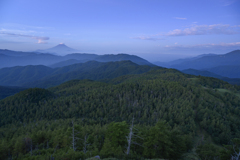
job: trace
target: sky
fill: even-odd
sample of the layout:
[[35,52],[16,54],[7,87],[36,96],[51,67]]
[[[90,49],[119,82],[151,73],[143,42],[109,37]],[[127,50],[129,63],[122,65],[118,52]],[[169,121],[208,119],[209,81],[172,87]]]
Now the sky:
[[0,0],[0,49],[6,49],[20,51],[34,51],[38,49],[47,49],[63,43],[72,48],[77,49],[81,53],[110,54],[124,53],[137,55],[150,61],[170,61],[175,59],[195,56],[208,53],[223,54],[240,48],[240,0]]

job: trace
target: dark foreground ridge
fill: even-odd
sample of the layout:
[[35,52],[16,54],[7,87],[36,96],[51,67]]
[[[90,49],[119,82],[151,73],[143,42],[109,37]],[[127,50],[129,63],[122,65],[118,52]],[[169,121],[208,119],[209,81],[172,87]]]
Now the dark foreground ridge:
[[[120,159],[147,159],[151,158],[172,159],[197,159],[207,157],[211,159],[230,159],[234,154],[233,146],[238,147],[240,134],[240,87],[234,86],[215,78],[187,75],[173,69],[160,68],[139,74],[125,75],[104,81],[82,80],[73,80],[48,89],[41,89],[35,88],[26,90],[0,101],[0,154],[3,159],[13,158],[22,159],[47,159],[51,158],[58,159],[84,159],[98,155],[103,159],[113,157]],[[132,123],[135,129],[131,132]],[[131,144],[128,140],[131,135]]]

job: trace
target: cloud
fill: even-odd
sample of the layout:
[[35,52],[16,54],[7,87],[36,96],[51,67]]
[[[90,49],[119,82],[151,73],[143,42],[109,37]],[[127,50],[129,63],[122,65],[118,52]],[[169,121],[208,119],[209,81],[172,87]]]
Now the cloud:
[[17,28],[23,30],[27,30],[31,29],[38,30],[54,30],[54,29],[53,27],[49,27],[35,26],[26,25],[22,24],[14,23],[0,23],[1,28],[2,27],[11,28]]
[[234,42],[232,43],[222,43],[216,44],[212,43],[206,44],[188,45],[169,45],[165,46],[165,48],[174,49],[181,49],[179,48],[186,49],[191,49],[195,48],[199,49],[200,47],[200,49],[207,48],[218,48],[222,47],[220,48],[225,47],[240,47],[240,42]]
[[163,35],[168,36],[180,36],[197,35],[207,35],[220,34],[224,34],[228,35],[237,34],[239,33],[239,29],[238,26],[231,26],[227,24],[223,25],[224,24],[214,24],[212,25],[195,25],[192,27],[181,30],[182,29],[176,29],[165,34]]
[[163,40],[163,38],[156,38],[148,36],[140,36],[138,37],[131,37],[131,39],[135,39],[146,40],[155,41],[159,40]]
[[48,37],[44,37],[36,36],[21,34],[12,33],[4,32],[0,32],[0,34],[7,35],[8,36],[23,37],[34,39],[35,39],[39,41],[36,43],[42,44],[46,44],[47,42],[45,41],[51,39]]
[[228,6],[236,2],[238,0],[222,0],[223,7],[224,6]]
[[198,25],[194,24],[193,26],[188,28],[182,29],[176,29],[166,33],[162,33],[153,35],[143,36],[135,37],[131,37],[132,39],[149,40],[153,41],[162,40],[164,39],[164,37],[184,36],[197,35],[230,35],[239,34],[240,32],[240,25],[234,25],[232,26],[228,24],[222,24],[204,25]]
[[187,18],[175,17],[173,18],[181,20],[186,20]]

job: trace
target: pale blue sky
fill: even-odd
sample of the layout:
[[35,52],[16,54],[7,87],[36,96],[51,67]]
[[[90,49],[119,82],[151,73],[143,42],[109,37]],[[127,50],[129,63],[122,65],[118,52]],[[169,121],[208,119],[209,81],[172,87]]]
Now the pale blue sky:
[[64,43],[71,48],[77,49],[83,52],[101,54],[110,54],[125,53],[138,55],[151,61],[165,61],[183,57],[192,56],[209,53],[223,54],[236,49],[240,49],[240,0],[0,0],[0,49],[6,49],[24,51],[29,51],[50,48],[60,43]]

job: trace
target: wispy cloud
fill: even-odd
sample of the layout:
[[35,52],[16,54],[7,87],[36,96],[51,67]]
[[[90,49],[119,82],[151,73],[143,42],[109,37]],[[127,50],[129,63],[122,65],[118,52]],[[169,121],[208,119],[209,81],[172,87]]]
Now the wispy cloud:
[[214,48],[219,47],[217,48],[222,47],[240,47],[240,42],[234,42],[232,43],[217,43],[219,44],[212,43],[204,44],[188,45],[166,45],[165,48],[172,49],[177,49],[184,48],[182,49],[186,48],[185,49],[199,48],[197,49],[202,48]]
[[149,36],[140,36],[138,37],[131,37],[131,39],[135,39],[146,40],[155,41],[159,40],[163,40],[163,38],[156,38],[152,36],[153,37]]
[[180,36],[197,35],[204,35],[221,34],[230,35],[234,34],[238,34],[239,32],[239,26],[231,26],[227,24],[223,25],[224,24],[214,24],[212,25],[194,25],[193,27],[182,29],[176,29],[165,34],[163,35],[168,36]]
[[0,27],[9,28],[17,28],[23,30],[54,30],[54,28],[52,27],[35,26],[26,25],[22,24],[14,23],[2,23],[1,22]]
[[38,36],[28,35],[15,33],[1,32],[0,33],[0,34],[9,36],[20,37],[24,37],[38,40],[38,42],[36,43],[42,44],[46,44],[47,42],[45,41],[51,39],[48,37],[44,37]]
[[238,0],[222,0],[223,6],[228,6],[236,2]]
[[157,34],[153,35],[147,35],[135,37],[131,37],[132,39],[149,40],[155,41],[160,40],[162,40],[167,37],[181,36],[200,35],[229,35],[240,34],[240,25],[236,25],[232,26],[228,24],[222,24],[204,25],[198,25],[194,24],[194,25],[188,28],[182,29],[177,29],[164,33]]
[[174,17],[174,19],[185,20],[188,18],[177,17]]
[[0,35],[7,37],[23,37],[37,40],[37,43],[42,44],[46,44],[47,42],[50,38],[45,36],[40,36],[48,30],[54,30],[54,28],[50,27],[35,26],[31,26],[22,24],[10,23],[1,23],[0,26]]

